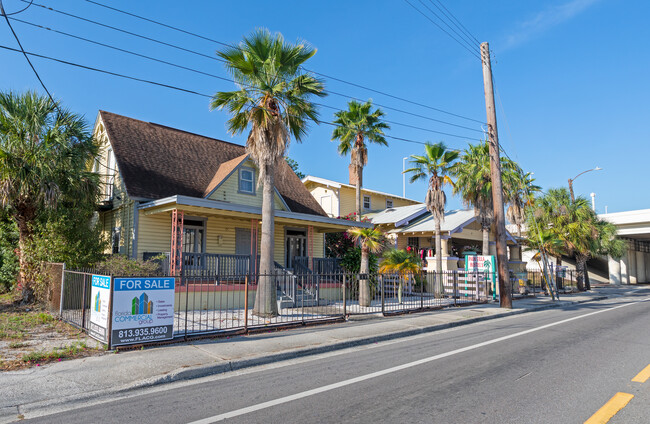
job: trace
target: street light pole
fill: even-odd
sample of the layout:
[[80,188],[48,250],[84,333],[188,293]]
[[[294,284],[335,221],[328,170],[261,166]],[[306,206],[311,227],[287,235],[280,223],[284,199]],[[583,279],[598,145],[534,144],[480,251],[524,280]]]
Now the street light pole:
[[404,199],[406,197],[405,193],[406,185],[406,173],[405,175],[406,167],[406,161],[408,158],[409,157],[404,157],[403,160],[403,173],[402,171],[403,179],[403,195]]
[[569,188],[571,200],[572,203],[576,202],[575,201],[574,193],[573,188],[573,181],[579,177],[579,176],[588,172],[601,170],[603,169],[597,166],[595,168],[584,171],[580,173],[573,178],[568,179]]

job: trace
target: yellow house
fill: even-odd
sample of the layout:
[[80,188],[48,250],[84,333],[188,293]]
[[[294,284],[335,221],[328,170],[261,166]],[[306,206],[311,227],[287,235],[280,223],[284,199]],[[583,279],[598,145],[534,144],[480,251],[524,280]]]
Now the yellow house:
[[[101,145],[101,152],[94,165],[94,170],[100,174],[104,185],[103,200],[99,214],[99,222],[110,241],[110,251],[139,259],[146,259],[162,254],[171,257],[172,271],[179,267],[218,273],[253,273],[259,252],[262,192],[257,185],[258,168],[246,153],[244,146],[106,112],[100,110],[93,133]],[[312,268],[324,260],[324,233],[345,231],[349,226],[349,221],[328,217],[288,165],[284,161],[276,171],[274,256],[277,268],[292,268],[306,264]]]
[[[329,217],[342,217],[354,213],[356,209],[356,202],[355,200],[356,190],[352,175],[350,184],[341,183],[323,178],[308,175],[302,179],[304,185],[324,210]],[[421,202],[395,195],[362,187],[361,191],[362,199],[362,214],[367,214],[395,207],[399,207],[411,205],[421,204]]]

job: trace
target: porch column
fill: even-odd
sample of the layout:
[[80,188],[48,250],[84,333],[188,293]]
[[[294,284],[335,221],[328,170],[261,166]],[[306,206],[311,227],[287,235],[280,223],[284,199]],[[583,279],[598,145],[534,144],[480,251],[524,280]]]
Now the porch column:
[[183,233],[184,211],[180,211],[175,208],[172,212],[171,238],[170,255],[170,275],[180,275],[182,270],[182,265],[183,261],[182,257],[183,245]]
[[647,282],[646,275],[646,271],[645,256],[644,252],[638,251],[635,252],[636,258],[636,274],[638,283],[643,283]]
[[314,253],[313,250],[314,234],[314,230],[313,226],[308,226],[307,237],[307,247],[308,265],[309,269],[313,270],[313,257]]
[[621,285],[621,261],[608,256],[609,283],[613,285]]
[[646,282],[650,282],[650,253],[644,253],[645,257],[644,256],[645,268],[646,278]]
[[257,259],[258,255],[258,239],[259,221],[255,219],[251,219],[251,264],[252,266],[250,270],[251,274],[256,274],[258,267]]

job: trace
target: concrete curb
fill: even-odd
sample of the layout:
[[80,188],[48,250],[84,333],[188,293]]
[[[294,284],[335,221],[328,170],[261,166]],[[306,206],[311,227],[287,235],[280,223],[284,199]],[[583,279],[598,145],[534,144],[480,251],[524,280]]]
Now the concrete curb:
[[[153,387],[174,382],[190,380],[268,364],[281,361],[300,358],[350,348],[432,332],[510,316],[602,300],[609,298],[609,296],[598,296],[591,299],[551,304],[465,319],[459,321],[400,331],[378,336],[373,336],[334,343],[328,345],[307,348],[216,364],[204,365],[179,369],[160,376],[152,377],[129,385],[90,392],[80,395],[73,395],[55,400],[42,401],[5,408],[7,410],[15,408],[18,413],[26,412],[30,414],[30,418],[38,416],[40,410],[47,409],[48,414],[54,411],[65,410],[64,405],[94,401],[110,396],[120,396],[135,390]],[[9,417],[0,415],[0,422]],[[15,420],[15,414],[11,420]]]

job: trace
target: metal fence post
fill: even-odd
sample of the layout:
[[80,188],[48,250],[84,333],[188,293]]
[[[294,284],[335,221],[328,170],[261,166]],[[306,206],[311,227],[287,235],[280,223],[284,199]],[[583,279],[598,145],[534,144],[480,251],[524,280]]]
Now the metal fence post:
[[[185,268],[182,268],[180,274],[181,282],[181,286],[185,288],[186,292],[185,314],[184,327],[184,339],[187,340],[187,336],[188,332],[187,328],[188,320],[188,316],[189,294],[189,287],[188,282],[185,276]],[[217,283],[219,278],[217,274]]]
[[107,349],[111,351],[112,345],[112,330],[113,310],[113,306],[114,284],[114,279],[112,275],[110,277],[109,301],[108,304],[108,314],[107,337]]
[[423,303],[423,289],[426,279],[421,277],[423,276],[421,274],[420,276],[420,298],[421,302],[420,307],[422,309],[424,308]]
[[382,314],[385,314],[385,284],[384,279],[382,275],[378,274],[378,278],[380,283],[381,299],[381,306]]
[[343,276],[343,285],[342,289],[343,297],[343,313],[344,319],[347,315],[347,310],[346,312],[347,306],[347,276],[345,273]]
[[61,282],[60,303],[59,315],[62,319],[63,315],[64,300],[65,286],[65,280],[66,268],[65,263],[63,263],[62,272]]
[[458,272],[454,272],[453,283],[453,292],[454,306],[457,306],[457,301],[458,281]]
[[86,329],[85,323],[86,317],[86,288],[87,278],[88,274],[84,273],[83,276],[82,298],[81,306],[82,310],[82,318],[81,327],[82,329]]
[[244,303],[244,330],[246,334],[248,331],[248,288],[249,276],[245,276],[245,288],[244,292],[245,296]]

